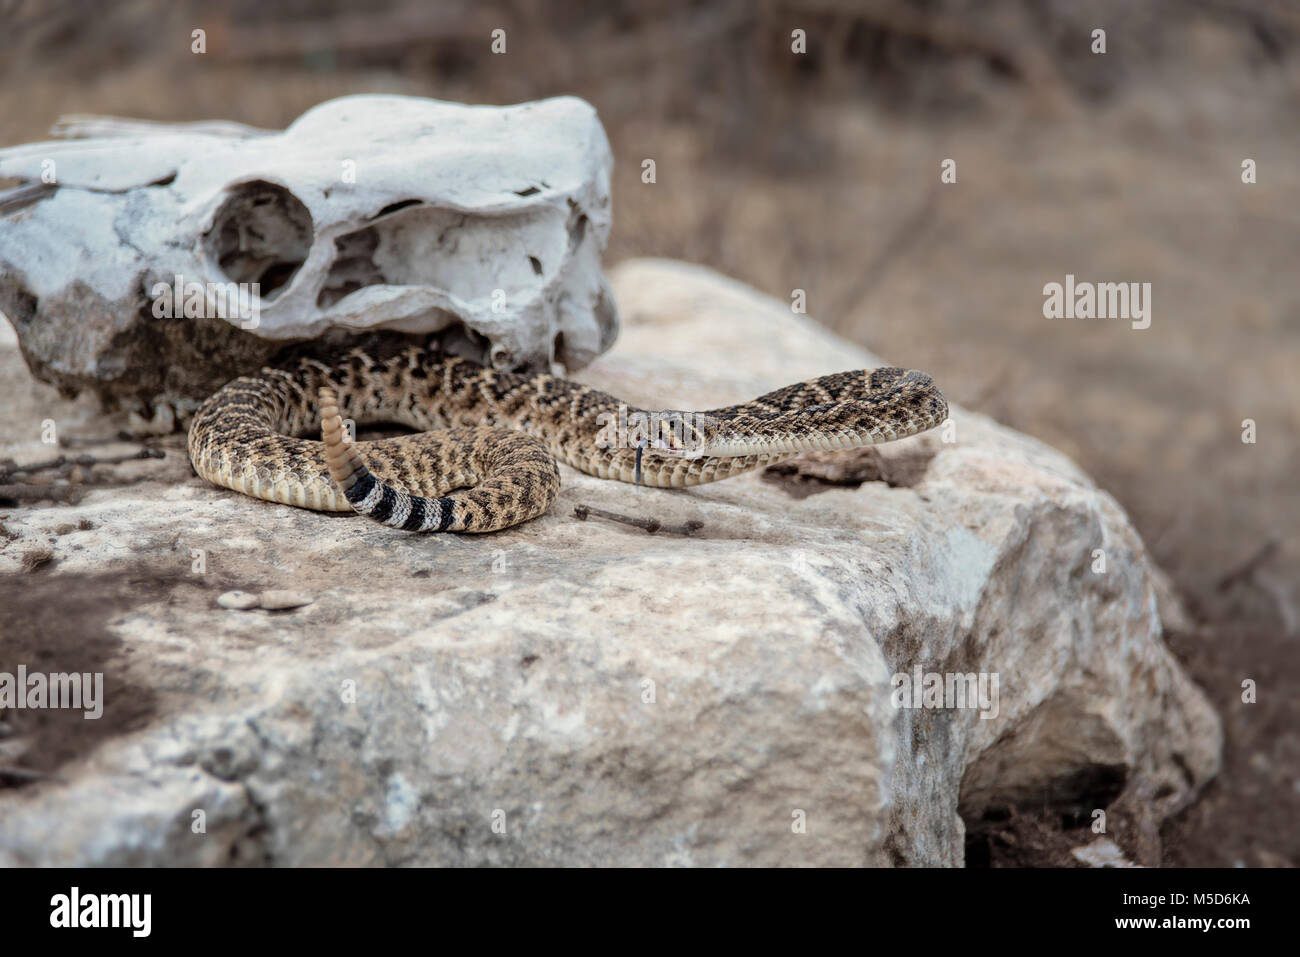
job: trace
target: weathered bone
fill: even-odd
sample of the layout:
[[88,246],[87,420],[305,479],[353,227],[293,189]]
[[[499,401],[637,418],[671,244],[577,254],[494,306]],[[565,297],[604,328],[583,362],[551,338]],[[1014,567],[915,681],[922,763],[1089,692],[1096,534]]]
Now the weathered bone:
[[[133,407],[161,396],[185,406],[294,341],[383,330],[441,334],[450,346],[481,361],[512,368],[580,367],[610,346],[617,331],[616,311],[599,264],[610,226],[610,148],[592,106],[568,96],[510,107],[477,107],[412,97],[354,96],[321,103],[280,133],[224,123],[163,124],[99,117],[65,119],[55,132],[83,138],[0,149],[0,175],[24,183],[0,198],[0,308],[15,323],[28,363],[38,376],[71,391],[91,386],[107,399]],[[170,307],[189,318],[157,318]]]

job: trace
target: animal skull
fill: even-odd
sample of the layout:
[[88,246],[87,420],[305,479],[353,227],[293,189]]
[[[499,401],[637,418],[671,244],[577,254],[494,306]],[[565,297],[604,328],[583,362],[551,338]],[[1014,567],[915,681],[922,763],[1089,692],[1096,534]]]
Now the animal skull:
[[448,347],[500,368],[580,367],[610,346],[617,332],[616,310],[599,263],[610,227],[610,149],[592,106],[568,96],[508,107],[471,106],[414,97],[364,95],[331,100],[308,111],[281,133],[232,124],[157,124],[101,118],[73,119],[59,131],[83,138],[0,149],[0,174],[29,184],[0,197],[0,307],[15,324],[27,361],[37,375],[72,392],[91,385],[105,398],[131,406],[160,395],[194,401],[290,342],[383,330],[440,334]]

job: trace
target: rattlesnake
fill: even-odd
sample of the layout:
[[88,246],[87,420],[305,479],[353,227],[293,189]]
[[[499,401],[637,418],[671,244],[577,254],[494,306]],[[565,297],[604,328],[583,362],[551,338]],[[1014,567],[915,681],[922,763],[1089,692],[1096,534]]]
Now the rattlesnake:
[[[325,359],[305,355],[227,384],[204,402],[191,424],[188,441],[191,462],[199,475],[212,483],[270,501],[324,511],[356,511],[388,525],[410,531],[495,532],[543,514],[557,497],[560,483],[557,460],[600,478],[677,488],[711,482],[817,450],[856,448],[909,436],[943,423],[949,410],[928,374],[893,367],[838,373],[791,385],[742,404],[702,412],[646,412],[594,389],[555,376],[518,374],[491,369],[431,346],[399,345],[384,348],[356,347]],[[343,419],[358,423],[398,423],[419,433],[370,441],[349,441]],[[300,438],[319,429],[324,442]]]

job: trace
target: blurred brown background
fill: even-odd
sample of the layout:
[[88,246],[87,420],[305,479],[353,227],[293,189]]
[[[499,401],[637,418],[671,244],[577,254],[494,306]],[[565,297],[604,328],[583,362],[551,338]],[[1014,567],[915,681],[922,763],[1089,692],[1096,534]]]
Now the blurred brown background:
[[[507,103],[572,92],[595,104],[615,149],[615,227],[606,262],[649,254],[705,263],[785,300],[801,287],[814,317],[895,363],[931,371],[950,398],[1054,444],[1075,458],[1127,508],[1159,563],[1169,571],[1192,614],[1169,641],[1221,710],[1228,733],[1224,773],[1200,802],[1161,834],[1167,864],[1270,866],[1300,863],[1300,510],[1296,476],[1300,466],[1300,7],[1278,0],[1183,0],[977,3],[972,0],[641,2],[321,2],[260,0],[215,4],[145,0],[112,4],[0,0],[0,145],[39,140],[62,113],[102,113],[165,120],[223,118],[280,128],[318,101],[353,92],[396,92],[476,103]],[[1042,286],[1069,273],[1081,280],[1152,282],[1153,325],[1044,319]],[[972,863],[1065,863],[1060,823],[1024,813],[970,852]],[[1259,682],[1259,704],[1240,704],[1242,679]],[[956,160],[958,184],[940,184],[940,162]],[[190,53],[193,29],[207,31],[207,54]],[[657,161],[657,184],[641,183],[642,159]],[[791,53],[791,30],[806,30],[807,54]],[[1258,184],[1241,183],[1241,162],[1257,162]],[[491,54],[490,33],[506,30],[507,53]],[[1244,418],[1257,422],[1257,444],[1241,443]],[[1106,54],[1091,53],[1093,29],[1106,30]]]

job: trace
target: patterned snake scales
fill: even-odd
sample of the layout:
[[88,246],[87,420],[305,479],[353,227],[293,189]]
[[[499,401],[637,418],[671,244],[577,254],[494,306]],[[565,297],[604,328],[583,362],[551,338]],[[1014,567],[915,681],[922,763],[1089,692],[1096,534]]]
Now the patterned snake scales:
[[[550,375],[525,375],[499,371],[424,346],[402,346],[385,351],[356,347],[329,361],[306,357],[229,382],[205,402],[193,420],[187,443],[196,473],[212,483],[270,501],[323,511],[356,511],[392,527],[413,531],[491,532],[541,516],[557,498],[560,482],[557,459],[592,476],[660,487],[685,487],[716,481],[813,451],[856,448],[906,437],[942,424],[948,405],[927,374],[898,367],[839,373],[787,386],[746,403],[702,412],[649,412],[627,406],[608,394]],[[372,441],[348,441],[342,420],[358,424],[398,423],[418,433]],[[318,430],[324,442],[301,438]]]

